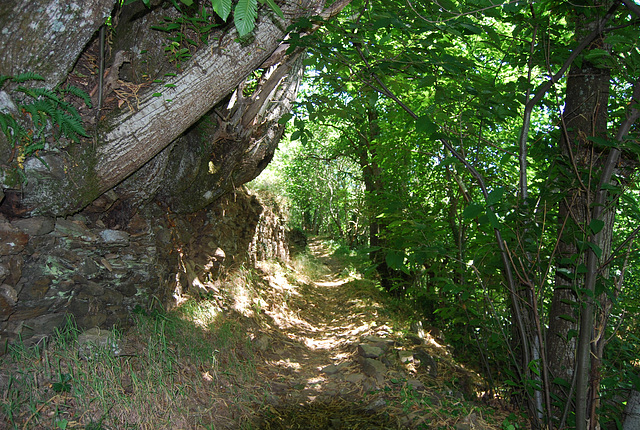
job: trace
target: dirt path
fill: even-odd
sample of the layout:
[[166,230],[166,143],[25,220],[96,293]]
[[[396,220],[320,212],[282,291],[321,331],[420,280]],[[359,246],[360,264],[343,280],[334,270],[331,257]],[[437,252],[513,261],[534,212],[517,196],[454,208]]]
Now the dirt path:
[[[400,318],[384,304],[384,298],[371,283],[344,269],[345,262],[334,258],[319,239],[310,243],[310,249],[319,266],[315,272],[307,275],[296,272],[285,273],[270,266],[261,266],[269,285],[263,293],[266,306],[262,311],[265,325],[259,338],[254,340],[265,363],[257,368],[261,379],[267,382],[261,429],[369,429],[430,428],[483,429],[496,428],[486,422],[480,409],[464,400],[465,391],[471,396],[471,376],[448,357],[445,349],[427,333],[409,335]],[[452,378],[462,382],[460,387],[444,382]]]

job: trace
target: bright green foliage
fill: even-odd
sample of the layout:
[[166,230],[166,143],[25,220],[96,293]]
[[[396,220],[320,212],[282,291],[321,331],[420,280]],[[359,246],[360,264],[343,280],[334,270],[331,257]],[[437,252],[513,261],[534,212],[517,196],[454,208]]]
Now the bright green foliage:
[[231,11],[232,1],[230,0],[211,0],[212,7],[217,15],[224,21],[226,21]]
[[[167,47],[167,52],[174,57],[170,61],[182,62],[190,58],[189,45],[197,46],[201,43],[206,44],[212,29],[221,26],[220,22],[216,22],[215,16],[219,17],[223,22],[227,22],[233,8],[234,25],[240,37],[244,37],[252,32],[255,26],[258,15],[258,0],[238,0],[234,8],[232,0],[211,0],[211,9],[191,0],[165,0],[172,4],[175,9],[182,14],[177,18],[165,18],[165,25],[153,26],[154,29],[167,32],[173,34],[170,38],[171,43]],[[280,18],[284,18],[283,12],[274,0],[260,0],[260,4],[267,4],[272,11]],[[184,34],[187,29],[194,31],[198,36],[200,41],[191,40]],[[149,0],[142,0],[146,7],[150,7]],[[124,4],[132,3],[137,0],[128,0]]]
[[[328,219],[333,207],[347,207],[362,222],[378,224],[385,265],[394,271],[395,282],[424,317],[448,331],[447,340],[482,368],[492,391],[513,392],[533,403],[543,387],[547,363],[533,356],[523,364],[512,300],[522,301],[531,334],[554,324],[550,308],[558,274],[578,281],[587,270],[582,257],[589,252],[604,260],[594,293],[577,285],[574,314],[558,316],[579,321],[581,301],[590,296],[598,302],[596,315],[609,317],[603,372],[601,414],[603,423],[620,412],[610,399],[617,382],[616,372],[631,375],[633,355],[640,355],[637,329],[629,323],[638,315],[638,228],[640,218],[637,176],[640,130],[636,123],[621,143],[614,136],[636,102],[630,97],[640,69],[640,27],[629,9],[617,9],[607,26],[606,49],[591,49],[575,59],[574,67],[588,61],[611,70],[608,138],[586,137],[597,148],[621,148],[625,160],[612,184],[604,185],[609,193],[608,204],[617,208],[610,258],[591,238],[606,227],[602,219],[594,218],[575,226],[559,210],[559,203],[567,199],[569,187],[584,186],[586,193],[597,188],[599,170],[577,165],[561,149],[563,107],[565,103],[566,72],[557,76],[555,86],[541,90],[551,77],[559,72],[585,36],[575,34],[575,6],[557,2],[496,4],[474,1],[441,1],[437,2],[355,1],[338,21],[326,23],[314,36],[290,35],[291,45],[309,48],[307,85],[296,111],[290,140],[301,142],[283,155],[287,187],[294,213],[321,213]],[[538,91],[541,96],[531,111],[531,125],[525,128],[525,145],[519,144],[526,104]],[[349,172],[351,181],[327,192],[327,172]],[[558,241],[567,239],[576,244],[576,255],[559,258]],[[367,169],[375,169],[376,187],[366,187]],[[592,19],[603,16],[606,10],[579,9]],[[336,234],[345,234],[325,223],[320,229]],[[295,30],[307,28],[312,21],[302,19]],[[554,411],[546,410],[537,425],[549,419]],[[625,340],[624,358],[615,354]]]
[[239,0],[234,10],[234,23],[240,37],[243,37],[252,31],[255,25],[255,21],[257,17],[257,0]]

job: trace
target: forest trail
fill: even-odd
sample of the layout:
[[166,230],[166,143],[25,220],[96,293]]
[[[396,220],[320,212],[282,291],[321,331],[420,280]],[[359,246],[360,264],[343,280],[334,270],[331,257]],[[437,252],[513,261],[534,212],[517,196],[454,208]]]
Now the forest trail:
[[71,323],[50,340],[30,347],[18,344],[0,359],[0,429],[20,429],[81,428],[95,430],[134,428],[142,430],[172,429],[265,430],[285,429],[326,430],[449,429],[462,430],[521,429],[526,427],[511,425],[510,410],[477,400],[484,387],[480,377],[454,360],[443,341],[422,330],[410,330],[410,308],[393,302],[357,270],[367,263],[319,238],[310,242],[308,251],[295,255],[290,262],[260,261],[255,269],[238,269],[200,300],[189,299],[172,311],[141,312],[134,327],[123,333],[94,329],[82,333]]
[[267,382],[260,429],[387,429],[406,428],[429,429],[500,429],[505,415],[467,400],[476,395],[475,375],[453,360],[442,345],[428,333],[410,333],[408,326],[403,326],[403,318],[373,284],[345,267],[348,262],[335,256],[321,239],[315,239],[308,245],[317,270],[285,274],[279,271],[270,262],[259,265],[268,284],[262,292],[266,306],[261,311],[266,323],[255,341],[259,356],[265,361],[257,367],[258,379]]

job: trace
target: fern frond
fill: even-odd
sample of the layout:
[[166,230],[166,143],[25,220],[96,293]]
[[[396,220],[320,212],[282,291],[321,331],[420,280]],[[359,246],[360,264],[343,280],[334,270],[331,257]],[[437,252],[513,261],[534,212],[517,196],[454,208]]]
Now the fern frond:
[[240,37],[243,37],[253,31],[257,17],[257,0],[239,0],[234,10],[234,23]]
[[25,144],[24,151],[25,155],[29,156],[30,155],[37,151],[37,150],[44,149],[45,145],[45,143],[44,139],[38,139],[37,141],[33,141],[26,145]]
[[2,87],[7,80],[12,80],[13,78],[12,76],[8,75],[0,75],[0,88]]
[[85,103],[86,106],[90,108],[92,107],[91,98],[86,92],[79,88],[74,86],[69,86],[65,89],[61,91],[72,95],[82,99]]
[[13,81],[17,83],[21,83],[32,80],[43,81],[45,80],[45,78],[38,74],[31,72],[26,72],[17,75],[12,78]]
[[34,98],[40,97],[47,98],[52,100],[58,103],[63,103],[59,96],[55,93],[52,91],[45,88],[35,88],[30,91],[37,97]]
[[30,115],[32,123],[37,127],[43,125],[46,117],[41,116],[41,110],[34,102],[29,104],[21,106],[24,111]]
[[57,110],[57,108],[54,102],[50,100],[44,99],[40,99],[42,100],[38,100],[31,104],[40,112],[44,113],[47,116],[51,118],[54,117]]
[[4,113],[0,113],[0,130],[4,133],[8,140],[11,146],[13,147],[17,141],[17,137],[24,129],[18,124],[13,116]]
[[77,141],[79,136],[89,137],[83,126],[82,122],[79,117],[74,117],[68,114],[62,114],[59,124],[62,135],[63,134],[72,140]]

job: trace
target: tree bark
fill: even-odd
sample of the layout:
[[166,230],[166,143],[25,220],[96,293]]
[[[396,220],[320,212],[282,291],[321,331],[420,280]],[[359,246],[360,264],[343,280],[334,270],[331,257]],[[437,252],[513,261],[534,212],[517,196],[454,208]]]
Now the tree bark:
[[[583,245],[588,239],[587,229],[591,219],[590,207],[594,199],[593,175],[599,168],[607,154],[595,146],[589,137],[606,137],[610,73],[607,68],[599,68],[584,60],[581,67],[573,65],[568,76],[561,146],[565,169],[574,175],[565,179],[566,191],[560,203],[558,225],[561,237],[558,249],[559,259],[556,271],[556,283],[549,316],[550,322],[548,337],[549,366],[553,378],[564,380],[563,384],[555,385],[555,394],[569,402],[567,387],[573,385],[576,360],[576,351],[582,296],[580,292],[584,285],[585,278],[583,269],[586,264],[586,254]],[[578,23],[577,34],[583,35],[585,26],[591,25],[582,18]],[[604,229],[611,231],[613,227],[613,218],[608,216]]]
[[39,74],[45,78],[44,86],[52,88],[64,81],[81,53],[98,29],[102,26],[116,4],[116,0],[91,0],[64,2],[49,0],[10,0],[0,2],[0,75],[15,75],[27,72]]
[[[622,156],[622,165],[629,166],[635,164],[616,147],[600,146],[589,137],[606,138],[610,73],[608,68],[583,60],[582,64],[573,66],[569,75],[561,144],[567,170],[574,174],[566,183],[568,189],[560,205],[559,230],[562,236],[559,245],[560,260],[556,272],[556,284],[550,314],[550,323],[548,339],[549,365],[554,377],[561,378],[575,390],[576,425],[578,429],[598,428],[595,406],[599,384],[599,367],[602,357],[603,345],[599,344],[599,337],[603,336],[608,316],[602,314],[597,334],[594,325],[594,303],[596,280],[608,278],[608,267],[603,266],[611,252],[616,201],[608,199],[606,191],[615,169],[623,182],[627,180],[632,169],[625,172],[617,167]],[[576,30],[578,36],[603,27],[600,23],[578,15]],[[639,114],[637,109],[632,107],[615,138],[620,143]],[[601,35],[592,44],[589,49],[606,49]],[[558,389],[556,393],[569,404],[572,400],[569,392]],[[634,97],[640,94],[640,89],[636,83]],[[614,6],[609,9],[608,16],[614,10]]]
[[[344,0],[323,11],[323,0],[305,0],[301,2],[289,1],[280,5],[285,17],[284,21],[262,9],[252,35],[239,41],[236,31],[232,30],[218,40],[211,40],[208,46],[199,50],[181,73],[149,88],[137,101],[137,109],[120,112],[98,126],[97,145],[76,145],[58,153],[41,153],[40,158],[46,162],[46,167],[37,159],[26,160],[25,169],[28,183],[22,191],[23,203],[28,213],[64,216],[82,209],[102,194],[120,183],[151,160],[242,83],[250,73],[259,68],[281,44],[288,26],[302,16],[319,15],[328,18],[338,13],[349,2]],[[254,101],[254,107],[267,107],[264,100]],[[275,143],[279,137],[277,131],[270,136]],[[256,124],[246,123],[242,126],[258,128]],[[252,112],[248,116],[255,116],[259,112]]]

